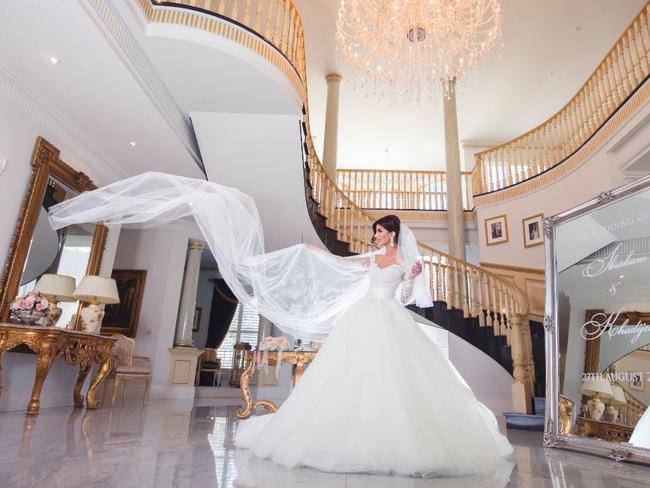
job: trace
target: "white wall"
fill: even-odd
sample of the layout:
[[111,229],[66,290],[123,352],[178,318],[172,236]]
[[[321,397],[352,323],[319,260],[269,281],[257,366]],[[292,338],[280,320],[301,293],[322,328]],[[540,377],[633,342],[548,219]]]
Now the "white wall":
[[[481,261],[508,265],[539,268],[544,268],[544,246],[524,248],[522,219],[541,213],[548,217],[572,208],[596,196],[600,193],[621,186],[624,182],[623,168],[649,151],[650,128],[644,118],[650,111],[650,102],[642,106],[586,161],[571,173],[554,183],[531,193],[496,204],[477,206],[477,219]],[[509,242],[490,246],[485,245],[485,219],[504,214],[507,215]]]
[[320,240],[310,220],[306,206],[302,158],[301,154],[299,116],[252,114],[239,114],[192,112],[191,116],[209,180],[239,189],[255,199],[263,226],[266,250],[273,251],[299,243],[320,244]]
[[[62,131],[55,128],[51,119],[45,119],[35,116],[33,111],[28,111],[22,103],[16,98],[8,96],[6,91],[0,89],[0,159],[8,159],[9,163],[5,171],[0,174],[0,258],[4,268],[8,250],[22,203],[31,175],[31,167],[30,162],[37,137],[42,136],[61,150],[61,159],[77,170],[85,173],[98,183],[106,183],[100,176],[105,171],[91,164],[88,159],[81,156],[72,148],[75,144],[62,135]],[[0,397],[0,411],[17,410],[25,409],[29,400],[35,372],[35,355],[8,352],[4,356],[2,363],[3,371],[3,391]],[[73,405],[72,391],[79,368],[65,365],[62,360],[57,360],[50,371],[41,396],[41,407]],[[4,88],[2,76],[0,72],[0,88]]]
[[198,230],[193,226],[181,224],[172,224],[161,227],[142,230],[122,228],[114,265],[118,269],[142,269],[147,270],[146,280],[136,339],[135,354],[149,357],[152,362],[153,373],[152,396],[164,396],[168,390],[167,386],[170,358],[169,348],[173,346],[176,322],[188,243],[188,239],[197,237]]

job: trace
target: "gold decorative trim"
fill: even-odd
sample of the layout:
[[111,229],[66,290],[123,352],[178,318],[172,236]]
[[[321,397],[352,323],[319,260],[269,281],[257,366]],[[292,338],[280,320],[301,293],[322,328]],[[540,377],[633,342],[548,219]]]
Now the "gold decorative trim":
[[155,23],[181,25],[200,30],[228,39],[248,49],[267,60],[283,73],[292,84],[301,99],[305,102],[306,96],[306,91],[301,77],[288,59],[274,46],[241,28],[229,22],[187,9],[182,9],[183,3],[171,8],[163,6],[154,7],[149,0],[138,0],[141,9],[149,22]]
[[483,267],[503,270],[510,271],[527,273],[531,273],[544,275],[546,270],[538,268],[532,268],[516,266],[508,265],[486,262],[479,262],[480,266]]
[[[423,222],[446,223],[448,220],[447,211],[435,211],[413,210],[399,210],[387,209],[373,210],[363,209],[371,218],[375,220],[386,215],[390,214],[398,216],[402,221]],[[463,214],[465,223],[474,223],[476,219],[476,215],[475,211],[464,211]]]
[[476,208],[492,205],[516,198],[541,189],[563,178],[581,166],[602,144],[606,142],[613,132],[621,126],[642,104],[646,102],[650,94],[650,83],[646,82],[632,97],[624,106],[620,108],[604,126],[585,144],[572,156],[562,163],[530,179],[507,188],[483,195],[474,196],[474,203]]

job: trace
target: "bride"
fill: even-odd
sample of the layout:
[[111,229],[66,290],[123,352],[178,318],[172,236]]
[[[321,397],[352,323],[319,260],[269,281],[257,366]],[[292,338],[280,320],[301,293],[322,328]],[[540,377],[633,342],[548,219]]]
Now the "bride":
[[500,459],[512,452],[512,447],[498,429],[496,418],[476,397],[446,357],[417,324],[402,304],[432,305],[413,233],[394,216],[387,216],[373,223],[373,241],[379,251],[343,259],[302,244],[265,254],[261,225],[253,199],[237,190],[211,182],[158,173],[145,173],[84,194],[50,208],[50,222],[55,229],[82,222],[102,222],[108,225],[137,224],[158,225],[191,215],[199,226],[229,287],[241,302],[250,305],[289,335],[328,338],[294,390],[276,413],[246,419],[239,424],[235,445],[250,449],[254,455],[288,467],[306,466],[332,472],[358,472],[420,476],[453,476],[492,473]]
[[394,295],[401,284],[400,301],[407,301],[413,287],[413,281],[422,271],[421,264],[401,261],[397,243],[404,227],[397,216],[389,215],[373,223],[374,243],[384,252],[361,260],[369,269],[369,286],[366,296],[358,300],[340,317],[312,363],[287,399],[276,413],[254,417],[240,422],[235,442],[238,447],[249,448],[254,455],[288,467],[307,466],[330,472],[364,472],[421,476],[483,474],[491,472],[499,459],[512,452],[511,444],[499,433],[495,417],[476,398],[441,351],[427,336]]

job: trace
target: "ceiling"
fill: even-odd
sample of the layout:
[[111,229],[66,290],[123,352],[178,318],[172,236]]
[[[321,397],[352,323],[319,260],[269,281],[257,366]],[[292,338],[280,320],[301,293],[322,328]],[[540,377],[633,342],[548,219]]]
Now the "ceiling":
[[[99,183],[148,170],[157,170],[201,178],[195,156],[154,95],[125,57],[124,51],[92,12],[91,4],[109,5],[117,13],[155,72],[179,114],[186,116],[192,110],[259,113],[296,113],[298,104],[286,88],[267,81],[275,76],[242,61],[241,53],[219,49],[202,39],[194,38],[186,32],[147,32],[138,24],[137,11],[132,0],[114,0],[110,2],[43,2],[38,0],[0,1],[0,70],[18,80],[24,89],[34,94],[97,154],[105,174],[94,179]],[[474,75],[472,83],[461,83],[458,98],[460,142],[483,147],[511,139],[542,122],[560,108],[579,88],[643,4],[644,0],[544,0],[503,0],[503,47],[492,54],[485,67]],[[342,72],[339,144],[339,167],[355,167],[429,169],[444,167],[441,102],[428,106],[391,106],[364,94],[349,67],[336,56],[335,29],[338,0],[296,0],[305,25],[311,122],[318,151],[322,146],[326,91],[325,74],[336,71]],[[51,55],[61,59],[57,66],[48,62]]]
[[[645,0],[502,0],[503,24],[503,47],[493,50],[485,65],[468,80],[461,80],[457,94],[459,134],[462,145],[485,147],[507,141],[535,127],[555,113],[576,93],[644,4]],[[440,99],[432,105],[390,105],[371,96],[367,97],[352,69],[336,52],[335,27],[339,0],[294,0],[300,11],[305,28],[309,99],[312,125],[317,150],[322,154],[326,90],[325,75],[333,71],[343,74],[340,98],[338,156],[339,167],[349,168],[433,169],[444,168],[444,158],[442,104]]]
[[[60,120],[70,127],[75,135],[100,156],[95,164],[97,172],[92,179],[101,184],[149,170],[164,171],[192,177],[202,177],[202,173],[193,157],[129,67],[120,56],[118,49],[108,41],[79,2],[44,2],[36,0],[22,0],[18,2],[0,1],[0,66],[15,77],[25,89],[34,94]],[[50,57],[58,57],[58,64],[50,63]]]

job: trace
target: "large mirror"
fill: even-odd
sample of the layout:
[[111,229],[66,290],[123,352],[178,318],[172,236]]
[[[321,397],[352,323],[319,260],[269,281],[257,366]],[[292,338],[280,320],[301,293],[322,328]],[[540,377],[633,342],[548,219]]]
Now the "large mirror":
[[[40,277],[45,273],[73,276],[78,283],[85,274],[98,274],[107,233],[106,226],[92,224],[70,226],[55,232],[50,226],[47,217],[47,212],[50,207],[85,191],[94,189],[95,185],[86,175],[73,169],[59,158],[59,150],[44,139],[38,138],[32,160],[32,176],[22,206],[11,244],[0,288],[0,320],[6,322],[9,315],[9,307],[15,296],[22,296],[33,288]],[[59,302],[63,312],[56,325],[63,327],[78,319],[79,302]]]
[[617,460],[632,460],[650,463],[650,325],[650,176],[614,191],[602,194],[598,198],[546,221],[547,243],[547,316],[545,322],[547,333],[547,412],[545,445],[571,448],[606,455]]

